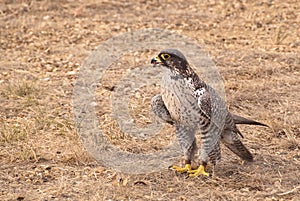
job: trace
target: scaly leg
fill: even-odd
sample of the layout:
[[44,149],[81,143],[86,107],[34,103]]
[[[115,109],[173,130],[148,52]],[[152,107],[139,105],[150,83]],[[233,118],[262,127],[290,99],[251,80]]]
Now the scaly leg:
[[181,125],[175,125],[176,130],[176,134],[180,145],[183,151],[185,159],[185,165],[184,167],[172,166],[171,168],[178,172],[187,172],[192,170],[191,165],[191,161],[193,160],[196,150],[197,152],[197,147],[196,140],[194,135],[195,131],[195,129],[191,128]]
[[[206,154],[205,146],[204,148],[205,144],[207,146],[207,142],[206,144],[203,143],[203,140],[205,143],[205,135],[203,139],[202,137],[202,149],[200,154],[199,155],[200,164],[201,164],[196,170],[192,170],[188,171],[190,177],[196,177],[200,175],[209,176],[211,175],[205,171],[206,166],[209,160],[209,158],[212,163],[214,167],[216,165],[216,161],[220,159],[221,157],[220,146],[220,142],[216,143],[212,150],[211,150],[209,154]],[[213,175],[214,173],[214,168],[213,170]]]
[[191,171],[192,169],[191,168],[191,164],[186,164],[185,167],[181,168],[183,167],[175,166],[175,165],[171,167],[171,169],[175,169],[174,170],[181,173]]
[[196,170],[190,170],[186,172],[190,174],[188,175],[191,177],[196,177],[200,175],[209,176],[209,172],[208,174],[205,170],[205,166],[204,165],[200,165]]

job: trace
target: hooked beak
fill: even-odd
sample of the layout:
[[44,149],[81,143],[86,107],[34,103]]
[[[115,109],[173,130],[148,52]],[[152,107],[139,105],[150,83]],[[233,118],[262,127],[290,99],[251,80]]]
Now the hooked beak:
[[152,58],[151,63],[152,65],[153,63],[153,67],[155,67],[160,64],[164,64],[163,63],[157,55],[156,57]]

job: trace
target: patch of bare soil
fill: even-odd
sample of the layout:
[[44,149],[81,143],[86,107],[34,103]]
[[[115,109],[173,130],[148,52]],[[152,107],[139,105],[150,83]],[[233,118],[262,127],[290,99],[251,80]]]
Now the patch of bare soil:
[[[252,200],[299,200],[300,186],[300,60],[300,4],[298,0],[281,1],[277,0],[247,1],[198,1],[194,0],[182,1],[120,1],[116,2],[92,0],[83,1],[59,0],[2,0],[0,7],[0,179],[0,200]],[[239,159],[223,147],[223,158],[216,167],[214,178],[190,178],[163,168],[161,172],[138,175],[122,174],[101,166],[87,153],[77,133],[72,110],[73,86],[83,62],[92,50],[107,39],[123,33],[145,28],[159,28],[175,31],[195,39],[213,58],[224,80],[227,102],[230,110],[236,113],[268,124],[271,128],[240,126],[245,138],[244,142],[255,155],[255,162],[242,164]],[[101,128],[113,144],[124,150],[136,153],[159,150],[165,143],[174,139],[173,129],[166,126],[156,139],[145,141],[136,140],[121,131],[112,117],[110,104],[112,91],[117,82],[128,69],[138,65],[131,54],[118,61],[123,65],[114,64],[108,69],[101,85],[96,91],[97,114]],[[160,90],[154,85],[132,94],[130,101],[130,112],[134,121],[140,126],[147,125],[150,120],[150,98]],[[153,51],[146,54],[140,53],[143,62],[149,61],[157,52]]]

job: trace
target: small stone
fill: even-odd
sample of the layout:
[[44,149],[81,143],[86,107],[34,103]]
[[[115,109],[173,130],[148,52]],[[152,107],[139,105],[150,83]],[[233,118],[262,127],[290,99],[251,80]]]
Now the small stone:
[[75,75],[77,73],[74,71],[70,71],[66,74],[71,75]]
[[47,15],[42,18],[45,20],[47,20],[51,18],[49,17],[51,16]]

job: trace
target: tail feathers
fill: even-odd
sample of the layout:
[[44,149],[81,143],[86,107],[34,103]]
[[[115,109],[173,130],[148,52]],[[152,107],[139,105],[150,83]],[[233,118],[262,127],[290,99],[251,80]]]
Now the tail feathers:
[[240,140],[237,135],[238,134],[232,133],[227,133],[227,137],[226,135],[223,136],[222,141],[226,147],[230,149],[230,150],[241,158],[242,159],[251,162],[253,161],[253,156],[251,153],[244,145]]
[[269,127],[268,125],[262,123],[249,119],[245,118],[235,114],[231,114],[231,115],[233,119],[235,124],[242,124],[257,125]]

